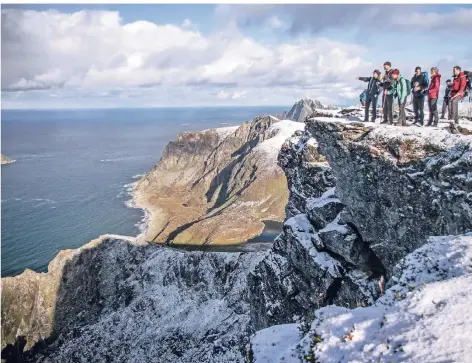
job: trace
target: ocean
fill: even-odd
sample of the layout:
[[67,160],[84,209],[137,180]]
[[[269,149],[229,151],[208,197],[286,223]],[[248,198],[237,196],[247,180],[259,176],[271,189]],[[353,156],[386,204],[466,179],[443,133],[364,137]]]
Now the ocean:
[[48,264],[60,250],[79,247],[103,234],[109,233],[136,236],[143,228],[143,211],[129,207],[131,184],[148,171],[157,163],[166,144],[182,132],[238,125],[260,114],[276,114],[290,108],[285,106],[262,107],[107,109],[47,110],[1,110],[2,153],[17,162],[1,166],[1,275],[8,276],[19,274],[27,268],[37,271],[46,271]]

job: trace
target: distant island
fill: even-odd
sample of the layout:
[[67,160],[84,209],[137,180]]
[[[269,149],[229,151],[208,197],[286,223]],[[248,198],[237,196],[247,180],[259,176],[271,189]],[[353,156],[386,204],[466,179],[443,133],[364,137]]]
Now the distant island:
[[2,154],[1,155],[1,162],[2,166],[4,164],[9,164],[14,162],[16,160],[13,160],[9,158]]

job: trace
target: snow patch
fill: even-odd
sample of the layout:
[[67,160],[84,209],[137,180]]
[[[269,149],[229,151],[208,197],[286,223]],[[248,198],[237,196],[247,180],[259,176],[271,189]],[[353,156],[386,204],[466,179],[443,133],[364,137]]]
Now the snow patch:
[[282,120],[271,125],[267,131],[269,138],[258,144],[253,150],[253,152],[261,152],[265,154],[268,158],[270,160],[276,161],[281,148],[285,141],[293,135],[295,131],[304,130],[305,126],[304,123],[288,120]]
[[[472,233],[461,236],[432,237],[427,244],[413,252],[397,264],[396,269],[400,276],[392,279],[394,284],[373,306],[350,309],[334,306],[330,306],[317,310],[309,333],[302,339],[288,347],[288,342],[294,342],[299,335],[292,323],[285,328],[265,329],[256,333],[253,346],[254,361],[260,363],[268,362],[302,363],[309,356],[310,360],[322,363],[329,362],[439,362],[444,361],[467,362],[472,354],[472,346],[469,341],[472,330],[472,316],[470,312],[470,302],[472,298]],[[286,344],[268,344],[282,339]]]

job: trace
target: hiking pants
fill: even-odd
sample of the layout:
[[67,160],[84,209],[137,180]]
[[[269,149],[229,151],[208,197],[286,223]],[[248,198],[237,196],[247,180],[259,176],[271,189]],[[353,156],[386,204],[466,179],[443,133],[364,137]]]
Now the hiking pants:
[[368,96],[366,100],[365,109],[365,113],[364,122],[369,122],[369,109],[371,104],[372,106],[372,122],[376,123],[375,122],[376,118],[376,114],[377,110],[376,111],[377,105],[377,96]]
[[437,126],[438,124],[438,118],[437,99],[428,99],[429,114],[429,118],[428,125],[432,125]]
[[385,95],[384,93],[383,115],[384,122],[388,122],[389,124],[393,124],[393,103],[394,99],[393,94],[391,95]]
[[422,126],[423,125],[424,119],[424,97],[425,96],[422,95],[418,96],[414,96],[413,99],[413,106],[415,118],[415,122],[419,122]]
[[458,96],[456,97],[451,99],[451,108],[452,112],[451,119],[454,119],[455,124],[459,124],[459,114],[458,105],[460,101],[461,101],[463,97],[462,96]]
[[451,117],[452,112],[451,109],[452,103],[449,98],[445,98],[443,99],[442,110],[442,114],[441,118],[443,119],[445,118],[446,108],[448,112],[448,118],[449,120],[453,119]]
[[406,99],[402,102],[401,103],[399,98],[399,112],[398,125],[405,126],[406,126],[406,117],[405,108],[407,100],[407,98],[404,98]]

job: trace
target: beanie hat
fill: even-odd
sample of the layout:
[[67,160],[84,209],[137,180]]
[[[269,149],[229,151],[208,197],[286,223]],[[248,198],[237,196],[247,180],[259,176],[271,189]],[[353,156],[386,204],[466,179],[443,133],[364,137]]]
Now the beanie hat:
[[382,73],[380,71],[376,69],[376,70],[373,71],[373,73],[377,73],[375,74],[379,75]]
[[384,66],[387,65],[391,67],[391,62],[387,61],[383,64]]
[[451,82],[452,82],[451,79],[448,79],[446,82],[446,83]]
[[395,69],[392,71],[392,75],[399,75],[400,73],[401,72],[397,69]]

